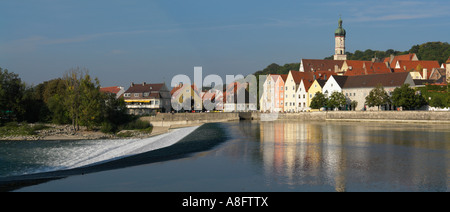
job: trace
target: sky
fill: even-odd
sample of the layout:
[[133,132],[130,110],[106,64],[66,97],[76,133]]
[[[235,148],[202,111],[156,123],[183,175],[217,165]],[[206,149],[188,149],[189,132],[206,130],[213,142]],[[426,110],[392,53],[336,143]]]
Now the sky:
[[395,49],[401,51],[409,50],[413,45],[434,41],[449,42],[450,36],[450,4],[445,0],[416,1],[366,0],[345,1],[247,0],[188,0],[0,0],[0,67],[18,74],[23,81],[30,85],[36,85],[45,81],[61,77],[69,70],[78,67],[88,69],[91,76],[98,77],[102,86],[123,86],[126,90],[131,83],[157,83],[164,82],[169,86],[174,75],[185,74],[193,80],[194,66],[203,66],[203,78],[210,74],[220,75],[225,81],[225,75],[247,75],[263,69],[274,62],[280,65],[288,63],[298,63],[302,59],[322,59],[334,54],[334,32],[338,25],[338,19],[342,16],[343,26],[347,33],[346,42],[346,51],[364,50],[368,49],[379,50]]

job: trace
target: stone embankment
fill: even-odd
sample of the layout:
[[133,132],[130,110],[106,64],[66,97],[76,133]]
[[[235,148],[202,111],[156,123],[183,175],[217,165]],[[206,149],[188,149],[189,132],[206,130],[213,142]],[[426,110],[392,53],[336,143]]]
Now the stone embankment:
[[390,122],[407,122],[442,123],[450,123],[450,112],[411,111],[323,111],[319,112],[287,113],[261,113],[257,112],[245,113],[186,113],[164,114],[157,114],[156,116],[142,117],[141,120],[148,121],[154,126],[175,127],[182,125],[186,126],[187,125],[205,123],[218,122],[237,121],[241,119],[266,121],[285,120],[323,121],[367,121]]
[[[367,121],[390,122],[411,122],[418,123],[416,122],[437,123],[450,123],[450,112],[440,112],[418,111],[324,111],[320,112],[309,112],[292,114],[286,113],[278,115],[278,119],[282,120],[287,119],[307,120],[324,121]],[[261,117],[261,113],[257,115]],[[253,118],[257,120],[257,117]]]

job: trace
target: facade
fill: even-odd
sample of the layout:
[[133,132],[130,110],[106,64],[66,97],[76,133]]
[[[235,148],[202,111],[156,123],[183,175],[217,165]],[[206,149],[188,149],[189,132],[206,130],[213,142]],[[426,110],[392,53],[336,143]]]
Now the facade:
[[369,94],[371,90],[375,88],[379,84],[381,84],[386,92],[391,95],[395,88],[400,87],[404,84],[408,84],[411,86],[416,86],[410,74],[406,72],[401,73],[397,73],[379,74],[370,75],[350,76],[347,78],[342,88],[342,92],[346,97],[349,106],[351,101],[356,101],[357,103],[355,110],[378,110],[378,107],[372,107],[370,108],[365,105],[365,99]]
[[342,26],[343,22],[341,18],[340,18],[338,22],[338,29],[335,30],[335,49],[334,60],[345,60],[347,59],[347,55],[345,53],[345,43],[346,33],[345,28],[344,30]]
[[245,86],[238,86],[235,91],[232,91],[228,92],[227,90],[227,96],[226,101],[224,104],[224,112],[243,112],[256,111],[257,109],[257,99],[256,94],[253,94],[249,93]]
[[274,108],[273,112],[284,112],[285,98],[285,82],[287,78],[287,75],[272,75],[272,77],[274,77],[275,84],[274,89]]
[[137,84],[131,83],[131,86],[125,91],[123,95],[126,106],[130,114],[139,115],[147,115],[151,114],[155,112],[166,112],[170,111],[170,93],[164,83],[154,84],[146,84],[145,82],[141,84]]
[[263,94],[261,95],[260,104],[260,111],[263,112],[272,112],[274,111],[275,103],[275,87],[276,81],[273,79],[277,79],[276,77],[272,77],[272,74],[268,75],[265,82],[264,81],[264,86],[263,90],[264,90]]
[[308,111],[310,110],[309,103],[309,95],[308,91],[313,81],[311,78],[306,78],[302,79],[300,84],[298,87],[296,94],[296,105],[297,107],[296,112],[301,112]]
[[326,82],[326,80],[318,79],[316,79],[311,85],[308,91],[309,100],[308,101],[308,107],[310,107],[312,99],[313,99],[317,92],[321,92],[322,94],[322,89]]
[[286,80],[285,85],[285,103],[284,110],[287,112],[297,112],[296,95],[299,84],[300,85],[303,72],[295,71],[290,71]]
[[331,76],[324,85],[322,89],[323,93],[327,99],[328,98],[329,98],[333,92],[339,92],[341,93],[346,80],[347,80],[348,76]]

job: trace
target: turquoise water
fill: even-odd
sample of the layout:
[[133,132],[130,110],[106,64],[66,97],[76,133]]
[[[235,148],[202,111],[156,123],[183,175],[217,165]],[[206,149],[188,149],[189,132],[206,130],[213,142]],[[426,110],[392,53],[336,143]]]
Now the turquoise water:
[[[235,122],[204,125],[174,145],[134,156],[119,159],[71,173],[65,173],[66,178],[20,189],[19,191],[202,191],[206,192],[213,191],[441,191],[450,192],[450,125],[423,124],[324,122],[274,121],[276,122]],[[89,174],[79,175],[81,171]]]

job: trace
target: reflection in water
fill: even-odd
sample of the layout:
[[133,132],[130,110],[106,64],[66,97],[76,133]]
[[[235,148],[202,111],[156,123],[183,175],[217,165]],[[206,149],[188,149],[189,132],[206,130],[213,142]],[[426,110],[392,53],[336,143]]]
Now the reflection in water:
[[377,123],[304,122],[296,121],[277,121],[275,122],[241,122],[238,127],[242,134],[253,136],[259,142],[259,159],[262,163],[267,184],[282,184],[289,185],[294,189],[300,185],[318,186],[328,190],[332,187],[335,191],[358,190],[428,190],[447,191],[449,186],[450,167],[449,162],[450,138],[450,130],[449,126],[435,125],[395,124]]

